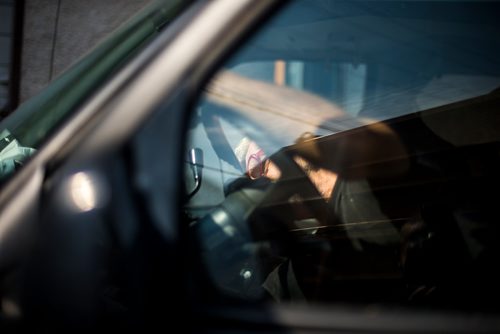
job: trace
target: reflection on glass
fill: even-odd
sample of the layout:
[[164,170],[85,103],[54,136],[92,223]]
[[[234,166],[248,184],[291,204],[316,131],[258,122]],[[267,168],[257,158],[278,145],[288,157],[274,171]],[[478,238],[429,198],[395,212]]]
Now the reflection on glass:
[[85,212],[93,210],[96,206],[97,202],[97,192],[95,184],[95,180],[92,178],[90,174],[83,172],[78,172],[72,176],[69,182],[69,191],[72,202],[76,208],[80,211]]
[[[398,2],[296,1],[238,53],[210,81],[197,107],[188,136],[192,147],[203,147],[207,176],[198,193],[184,207],[203,251],[202,258],[218,289],[224,293],[244,299],[286,302],[334,302],[395,304],[416,307],[498,310],[500,276],[496,272],[494,262],[500,255],[497,201],[500,196],[499,113],[500,64],[498,54],[500,29],[490,10],[498,9],[495,4],[445,1],[441,3],[414,1],[403,5]],[[464,37],[475,49],[462,50]],[[223,233],[229,225],[232,234]]]

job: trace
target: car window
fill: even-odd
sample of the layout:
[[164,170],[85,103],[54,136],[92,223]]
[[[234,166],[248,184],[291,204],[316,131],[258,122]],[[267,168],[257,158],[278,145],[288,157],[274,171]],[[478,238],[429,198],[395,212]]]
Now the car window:
[[252,301],[383,304],[465,310],[498,311],[499,277],[494,263],[500,253],[498,214],[500,156],[499,149],[500,26],[496,17],[498,2],[452,1],[327,1],[293,1],[262,27],[221,67],[206,86],[190,118],[184,164],[185,204],[183,209],[201,257],[218,295]]
[[157,33],[178,16],[182,10],[188,6],[191,1],[165,1],[159,0],[153,2],[143,10],[129,20],[87,55],[52,83],[41,93],[23,104],[8,117],[0,123],[0,180],[4,179],[21,166],[27,158],[31,156],[64,121],[78,109],[90,95],[94,93],[136,54],[153,40]]

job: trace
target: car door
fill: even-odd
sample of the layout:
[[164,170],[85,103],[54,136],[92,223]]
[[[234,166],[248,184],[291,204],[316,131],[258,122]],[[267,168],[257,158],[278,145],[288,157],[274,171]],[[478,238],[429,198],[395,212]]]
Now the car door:
[[[176,201],[168,201],[179,193],[175,165],[181,147],[164,143],[179,143],[184,115],[183,111],[192,93],[192,88],[209,66],[247,25],[236,25],[237,16],[248,11],[243,22],[250,21],[271,6],[273,2],[263,2],[257,6],[250,6],[249,2],[218,1],[211,3],[200,1],[191,6],[186,2],[174,6],[176,10],[189,9],[150,43],[148,47],[133,55],[130,63],[113,73],[94,95],[80,92],[80,85],[75,88],[83,99],[70,106],[71,118],[48,137],[33,158],[7,179],[2,190],[2,328],[16,332],[41,328],[54,330],[69,329],[85,331],[98,327],[128,330],[143,330],[155,327],[163,321],[163,314],[167,312],[184,310],[180,290],[174,288],[183,276],[179,258],[172,256],[172,251],[179,249],[180,238],[177,229]],[[171,124],[171,129],[158,128],[133,136],[157,109],[163,110],[160,125]],[[80,74],[86,63],[56,84],[63,87],[63,94],[55,95],[73,103],[74,93],[66,84]],[[150,13],[155,20],[164,17],[171,5],[159,4],[159,13]],[[145,28],[139,25],[139,37],[165,23],[156,21]],[[221,39],[218,32],[234,24],[234,34]],[[173,327],[180,318],[173,312],[171,318]],[[158,160],[158,145],[166,149]],[[104,277],[114,283],[101,285]],[[162,181],[148,182],[159,175]],[[100,70],[90,66],[89,72]],[[122,222],[115,226],[111,221]]]

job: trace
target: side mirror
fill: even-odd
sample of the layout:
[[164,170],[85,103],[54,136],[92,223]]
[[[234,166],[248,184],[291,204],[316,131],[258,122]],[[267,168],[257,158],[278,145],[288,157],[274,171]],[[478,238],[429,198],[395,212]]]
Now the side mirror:
[[193,175],[195,186],[194,190],[189,193],[187,197],[189,199],[196,194],[199,190],[201,186],[202,178],[202,173],[204,161],[203,156],[203,151],[199,148],[193,148],[189,151],[188,162],[190,165]]

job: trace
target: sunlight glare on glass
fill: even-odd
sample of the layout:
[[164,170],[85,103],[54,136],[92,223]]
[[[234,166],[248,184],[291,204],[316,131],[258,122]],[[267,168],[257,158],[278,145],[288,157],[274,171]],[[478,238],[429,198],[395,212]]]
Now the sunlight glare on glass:
[[71,177],[69,185],[70,187],[70,196],[73,203],[79,211],[86,212],[91,210],[96,207],[96,188],[94,184],[93,180],[90,175],[84,172],[78,172]]

